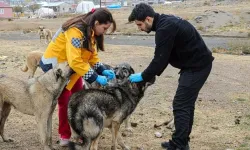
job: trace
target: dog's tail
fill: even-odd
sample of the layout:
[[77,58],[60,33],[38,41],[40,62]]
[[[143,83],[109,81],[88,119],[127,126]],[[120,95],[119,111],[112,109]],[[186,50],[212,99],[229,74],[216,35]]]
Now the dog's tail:
[[28,68],[26,64],[22,67],[24,68],[19,68],[22,70],[20,71],[27,72],[28,70]]
[[[75,114],[76,116],[74,117],[75,119],[70,119],[71,128],[72,128],[82,141],[82,142],[80,145],[75,143],[71,143],[69,149],[72,150],[78,150],[80,147],[85,150],[89,150],[90,146],[91,146],[92,140],[98,138],[102,131],[103,127],[103,119],[97,111],[92,109],[85,109],[85,113],[79,113]],[[77,117],[82,118],[80,119],[76,119]]]

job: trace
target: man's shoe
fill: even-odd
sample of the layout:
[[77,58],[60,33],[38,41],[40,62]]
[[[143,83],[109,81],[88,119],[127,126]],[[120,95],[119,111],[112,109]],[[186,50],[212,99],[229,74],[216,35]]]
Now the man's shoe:
[[176,150],[175,146],[174,145],[169,142],[171,141],[167,142],[162,142],[161,144],[162,148],[166,149],[167,150]]
[[[173,146],[175,145],[170,142],[162,142],[161,145],[164,149],[169,150],[182,150],[179,148],[174,148],[177,146]],[[184,150],[190,150],[190,148],[188,144],[187,144]]]

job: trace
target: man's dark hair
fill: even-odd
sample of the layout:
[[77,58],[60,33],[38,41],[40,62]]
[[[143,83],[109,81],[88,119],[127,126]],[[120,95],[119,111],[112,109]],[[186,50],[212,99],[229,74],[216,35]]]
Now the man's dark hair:
[[147,16],[152,17],[154,17],[155,13],[155,12],[151,6],[147,4],[143,3],[140,3],[139,5],[138,3],[132,11],[128,19],[129,23],[130,22],[137,20],[139,21],[143,21],[145,20]]

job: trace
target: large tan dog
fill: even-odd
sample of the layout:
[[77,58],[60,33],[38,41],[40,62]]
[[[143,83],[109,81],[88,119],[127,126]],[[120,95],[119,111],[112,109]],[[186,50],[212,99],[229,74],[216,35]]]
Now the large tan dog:
[[33,78],[36,70],[39,65],[39,63],[41,59],[42,55],[43,57],[43,52],[39,51],[32,51],[28,53],[26,57],[26,60],[25,65],[20,69],[24,72],[27,72],[27,70],[29,74],[29,78]]
[[52,144],[52,115],[54,110],[57,103],[57,99],[61,93],[63,89],[67,83],[69,78],[72,73],[72,71],[67,63],[62,63],[50,70],[44,74],[36,78],[29,79],[28,81],[24,81],[2,75],[0,75],[0,134],[4,142],[10,142],[11,140],[4,136],[4,125],[7,118],[10,112],[12,106],[19,111],[25,114],[32,115],[36,117],[37,124],[41,142],[44,146],[44,150],[49,150],[53,149]]
[[44,26],[39,26],[39,30],[38,33],[40,37],[40,41],[41,43],[41,39],[45,39],[45,44],[48,44],[52,39],[52,34],[51,30],[47,29],[46,30]]

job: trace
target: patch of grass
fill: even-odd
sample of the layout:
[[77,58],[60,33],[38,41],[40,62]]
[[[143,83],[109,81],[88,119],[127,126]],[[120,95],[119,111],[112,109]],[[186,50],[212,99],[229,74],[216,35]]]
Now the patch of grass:
[[239,148],[236,149],[238,150],[249,150],[250,148],[250,137],[248,136],[247,135],[244,139],[243,143],[241,143]]
[[215,53],[226,53],[228,50],[224,48],[220,47],[215,47],[217,48],[212,48],[212,52]]
[[193,20],[194,18],[195,17],[188,15],[190,16],[183,16],[183,19],[188,21],[189,20]]
[[237,49],[227,49],[220,47],[215,47],[217,48],[212,48],[212,52],[215,53],[228,54],[237,55],[241,55],[242,53],[242,51],[240,51]]
[[205,28],[204,27],[199,25],[198,27],[197,25],[197,30],[204,31]]
[[211,3],[209,1],[205,1],[203,4],[203,6],[211,6]]
[[243,49],[242,53],[244,54],[248,54],[246,55],[250,54],[250,48],[245,48],[247,49]]
[[218,28],[213,29],[216,31],[225,32],[236,32],[243,33],[247,33],[249,32],[248,25],[247,27],[244,21],[240,21],[240,22],[239,24],[235,24],[229,23],[225,25]]
[[[250,115],[246,115],[246,117],[249,121],[250,119]],[[250,136],[249,139],[250,141]]]
[[238,98],[235,100],[242,102],[247,101],[247,99],[243,98]]
[[247,147],[249,145],[247,143],[243,143],[239,146],[242,147]]
[[246,140],[250,141],[250,136],[246,136],[248,137],[245,137],[245,141]]
[[[246,102],[247,105],[249,103],[250,105],[250,94],[249,96],[250,93],[234,93],[230,96],[231,98],[234,102]],[[250,118],[250,115],[249,116]]]
[[247,42],[243,42],[233,43],[229,44],[229,50],[237,52],[239,54],[247,54],[245,55],[250,54],[250,42],[249,41]]

